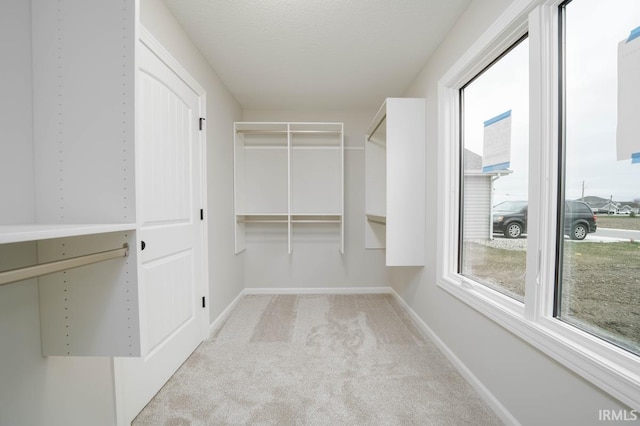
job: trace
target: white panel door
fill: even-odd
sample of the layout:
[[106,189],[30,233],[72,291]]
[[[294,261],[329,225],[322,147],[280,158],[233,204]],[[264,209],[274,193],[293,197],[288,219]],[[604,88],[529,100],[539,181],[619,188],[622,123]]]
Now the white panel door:
[[137,95],[137,143],[138,233],[141,246],[139,266],[142,358],[124,359],[118,360],[116,371],[120,392],[119,410],[124,409],[124,418],[127,423],[133,419],[199,344],[206,334],[205,310],[202,302],[205,291],[203,267],[203,227],[200,214],[202,203],[201,180],[201,148],[199,123],[201,98],[174,71],[145,46],[141,44],[138,58]]

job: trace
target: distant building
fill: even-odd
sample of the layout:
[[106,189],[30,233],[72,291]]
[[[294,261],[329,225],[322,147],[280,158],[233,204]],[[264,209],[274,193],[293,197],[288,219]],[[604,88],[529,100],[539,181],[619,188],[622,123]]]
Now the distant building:
[[633,202],[621,202],[619,203],[623,206],[619,208],[618,212],[624,214],[631,214],[629,213],[639,214],[640,212],[640,204]]
[[510,170],[505,170],[482,173],[482,157],[474,152],[465,149],[463,158],[464,166],[464,238],[482,240],[493,239],[492,231],[493,213],[493,182],[501,176],[512,173]]
[[629,214],[632,212],[635,214],[640,214],[640,204],[632,201],[624,201],[620,202],[594,196],[588,196],[580,199],[581,200],[586,202],[596,214]]

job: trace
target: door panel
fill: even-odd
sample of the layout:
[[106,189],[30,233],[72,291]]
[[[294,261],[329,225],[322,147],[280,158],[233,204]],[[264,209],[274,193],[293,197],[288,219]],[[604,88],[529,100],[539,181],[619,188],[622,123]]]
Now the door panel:
[[196,297],[193,290],[193,255],[192,250],[186,250],[143,264],[143,279],[152,289],[148,287],[146,300],[147,308],[147,318],[148,346],[146,358],[153,356],[157,348],[166,342],[177,332],[181,332],[182,328],[190,326],[196,315],[193,301]]
[[139,219],[139,223],[143,226],[157,225],[177,221],[190,221],[192,217],[193,194],[192,181],[192,153],[193,111],[189,103],[194,94],[186,93],[187,99],[182,99],[166,85],[171,83],[158,80],[156,76],[142,72],[138,83],[143,94],[139,101],[140,111],[140,118],[144,120],[141,129],[140,152],[144,159],[141,163],[141,187],[144,191]]

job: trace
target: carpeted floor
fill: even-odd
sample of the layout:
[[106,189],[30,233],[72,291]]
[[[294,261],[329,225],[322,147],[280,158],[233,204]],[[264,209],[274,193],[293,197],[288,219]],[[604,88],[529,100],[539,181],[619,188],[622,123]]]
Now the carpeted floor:
[[132,425],[222,425],[226,424],[301,425],[493,425],[502,423],[430,340],[425,338],[392,295],[269,295],[247,296],[240,301],[224,325],[198,348],[134,421]]

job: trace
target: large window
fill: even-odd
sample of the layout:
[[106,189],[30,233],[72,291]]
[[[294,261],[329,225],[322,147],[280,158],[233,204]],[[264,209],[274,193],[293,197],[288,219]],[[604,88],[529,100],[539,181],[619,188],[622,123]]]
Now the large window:
[[518,42],[496,61],[460,89],[461,118],[462,186],[460,273],[519,301],[524,302],[528,185],[528,122],[529,118],[528,41],[525,37]]
[[[640,353],[640,227],[640,163],[634,163],[624,148],[628,144],[633,152],[640,152],[640,135],[631,136],[637,141],[624,141],[627,123],[619,119],[626,109],[634,108],[638,114],[638,97],[630,97],[631,105],[624,98],[628,90],[640,95],[640,69],[628,69],[634,65],[628,48],[637,40],[629,40],[631,31],[640,25],[640,2],[636,0],[617,0],[609,3],[599,0],[575,0],[561,6],[561,42],[564,66],[562,82],[564,118],[561,122],[564,146],[564,174],[561,178],[560,196],[564,201],[563,228],[568,237],[559,239],[557,317],[633,352]],[[640,38],[630,52],[637,49],[635,64],[640,64]]]
[[439,81],[439,232],[438,285],[634,409],[640,407],[640,0],[520,0],[512,2],[498,21],[485,32]]

